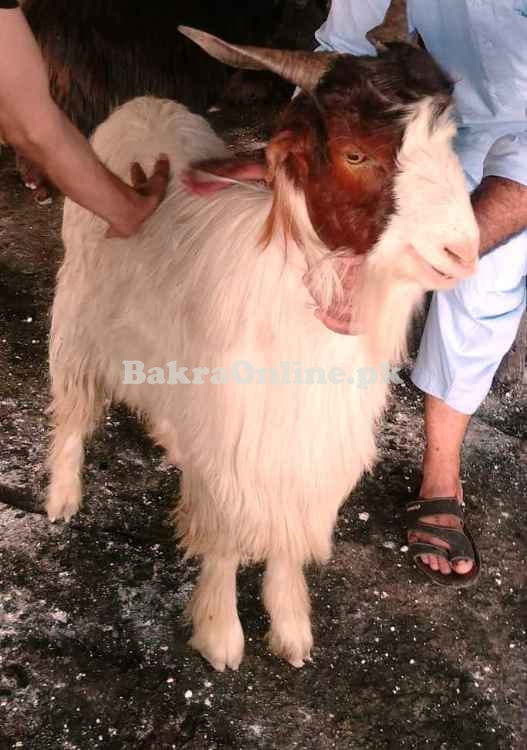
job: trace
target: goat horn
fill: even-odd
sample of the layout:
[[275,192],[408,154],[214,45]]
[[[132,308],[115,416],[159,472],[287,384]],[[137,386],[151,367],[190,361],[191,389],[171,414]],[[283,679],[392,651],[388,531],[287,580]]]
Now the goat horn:
[[328,70],[332,61],[339,56],[335,53],[320,53],[300,51],[289,51],[258,47],[237,45],[229,43],[206,32],[185,26],[178,26],[178,30],[197,44],[213,57],[226,64],[239,68],[257,70],[270,70],[295,85],[308,92],[313,92],[322,77]]

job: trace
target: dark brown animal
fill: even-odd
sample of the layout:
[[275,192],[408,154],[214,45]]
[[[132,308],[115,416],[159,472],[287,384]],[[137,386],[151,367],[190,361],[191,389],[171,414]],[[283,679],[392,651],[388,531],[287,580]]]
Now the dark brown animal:
[[[293,87],[265,72],[234,74],[175,31],[180,23],[196,25],[223,36],[252,44],[270,43],[276,38],[280,45],[292,48],[310,44],[315,28],[322,22],[325,10],[319,0],[262,0],[250,2],[234,0],[218,3],[210,0],[56,0],[26,0],[23,6],[24,13],[38,41],[49,69],[51,93],[58,105],[86,135],[90,135],[115,107],[136,96],[151,95],[178,100],[194,111],[203,114],[225,94],[226,103],[250,104],[262,99],[286,100]],[[48,201],[49,193],[38,170],[23,159],[19,159],[19,169],[26,186],[36,189],[39,202]]]

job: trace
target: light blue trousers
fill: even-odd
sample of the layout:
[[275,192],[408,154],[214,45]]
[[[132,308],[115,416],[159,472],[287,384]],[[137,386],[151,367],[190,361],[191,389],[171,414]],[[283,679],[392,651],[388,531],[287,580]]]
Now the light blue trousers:
[[477,274],[450,291],[434,293],[412,378],[413,382],[423,391],[439,398],[458,411],[468,415],[474,413],[487,395],[500,362],[513,344],[526,305],[527,247],[527,231],[500,246],[481,259]]

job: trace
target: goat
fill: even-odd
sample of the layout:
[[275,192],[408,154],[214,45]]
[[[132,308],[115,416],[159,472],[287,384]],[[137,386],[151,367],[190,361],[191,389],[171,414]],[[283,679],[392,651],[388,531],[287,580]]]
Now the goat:
[[[230,159],[226,146],[202,118],[171,101],[140,97],[115,111],[96,132],[92,145],[108,167],[124,178],[135,159],[148,171],[159,151],[169,155],[173,171],[166,199],[138,236],[125,240],[105,238],[104,223],[67,199],[62,234],[66,251],[53,303],[50,351],[53,428],[47,512],[51,520],[68,519],[80,508],[83,444],[102,416],[107,401],[121,401],[147,420],[152,437],[166,449],[169,461],[183,468],[181,499],[174,516],[185,553],[202,559],[201,575],[188,609],[194,625],[191,643],[216,669],[239,668],[245,642],[236,607],[236,573],[240,564],[266,561],[262,596],[270,619],[270,649],[297,667],[309,659],[312,645],[309,598],[303,571],[306,562],[328,560],[338,508],[376,457],[375,430],[387,398],[386,378],[378,378],[365,390],[341,382],[295,385],[297,368],[341,368],[347,374],[400,359],[409,322],[426,289],[448,288],[475,270],[479,232],[452,142],[456,129],[452,116],[451,83],[425,51],[394,43],[374,57],[291,52],[234,45],[193,29],[181,30],[224,62],[241,67],[268,68],[304,89],[286,108],[266,152],[267,185],[238,183],[206,199],[187,192],[182,182],[188,166],[197,161]],[[333,260],[358,253],[365,255],[355,299],[364,327],[363,335],[343,336],[330,331],[313,315],[311,298],[303,280],[306,273],[326,306],[340,293]],[[164,384],[161,368],[219,368],[190,386],[181,374]],[[146,381],[127,384],[122,374],[124,361],[144,362]],[[272,378],[288,361],[295,372],[294,380]],[[253,367],[263,376],[242,385]],[[241,377],[223,377],[235,367]]]

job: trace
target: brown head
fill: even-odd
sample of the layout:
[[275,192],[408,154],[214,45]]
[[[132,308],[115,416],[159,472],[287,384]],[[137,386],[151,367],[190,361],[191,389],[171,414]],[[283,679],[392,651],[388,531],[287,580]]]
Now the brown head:
[[[244,68],[268,68],[301,88],[302,92],[289,103],[280,117],[276,131],[266,150],[266,180],[276,188],[271,225],[283,220],[284,207],[279,187],[284,177],[304,194],[313,228],[329,249],[364,254],[373,248],[395,215],[408,234],[409,241],[422,232],[414,210],[426,198],[431,205],[444,204],[444,214],[438,213],[436,220],[455,223],[451,236],[455,235],[461,225],[459,211],[454,211],[454,194],[447,199],[447,193],[463,191],[463,221],[471,221],[469,234],[474,235],[473,216],[466,217],[468,205],[462,174],[451,147],[452,138],[455,131],[450,114],[453,84],[426,51],[405,43],[382,45],[376,57],[272,50],[232,45],[202,32],[184,28],[183,32],[224,63]],[[474,238],[460,252],[474,259]],[[408,203],[412,185],[416,185],[415,205]]]
[[312,93],[300,95],[291,102],[282,115],[278,129],[267,150],[269,164],[272,171],[279,165],[286,169],[289,177],[304,191],[312,223],[320,237],[330,249],[347,248],[358,254],[367,252],[376,243],[394,209],[394,180],[397,169],[397,157],[405,132],[404,110],[421,97],[432,95],[437,97],[437,107],[446,107],[450,100],[451,84],[427,53],[406,44],[393,44],[381,51],[377,58],[342,55],[333,59]]

